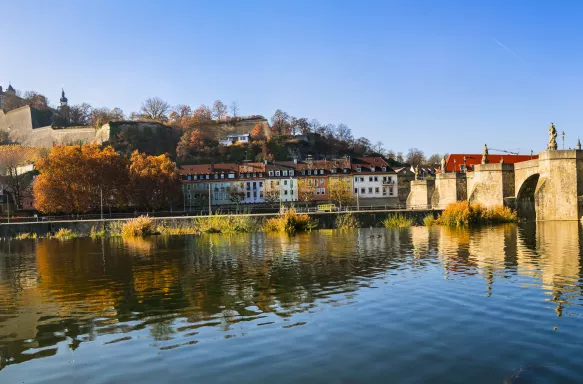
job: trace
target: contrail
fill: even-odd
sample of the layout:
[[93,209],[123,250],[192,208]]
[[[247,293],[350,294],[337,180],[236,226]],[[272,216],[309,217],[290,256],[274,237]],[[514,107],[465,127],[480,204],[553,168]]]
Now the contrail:
[[507,51],[513,55],[517,58],[523,61],[525,61],[524,59],[519,56],[511,50],[508,48],[503,44],[494,38],[493,39],[494,41],[503,48]]

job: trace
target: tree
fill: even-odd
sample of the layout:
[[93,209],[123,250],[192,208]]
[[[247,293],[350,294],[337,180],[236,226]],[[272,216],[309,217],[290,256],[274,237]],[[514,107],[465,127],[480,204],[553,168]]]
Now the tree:
[[181,196],[181,187],[180,176],[175,164],[166,155],[154,156],[149,156],[134,150],[131,156],[129,169],[130,189],[130,195],[131,203],[138,208],[145,209],[157,210],[168,207]]
[[224,119],[224,118],[227,114],[228,109],[226,105],[221,101],[220,100],[216,100],[213,105],[212,112],[213,110],[213,115],[216,119],[219,122]]
[[279,183],[281,181],[269,180],[264,183],[264,198],[265,202],[269,204],[273,204],[279,202],[281,193]]
[[271,119],[272,130],[274,134],[280,136],[285,134],[289,132],[290,126],[290,116],[285,112],[277,109]]
[[76,146],[61,146],[53,147],[47,157],[39,160],[35,165],[39,173],[33,187],[35,209],[44,213],[78,213],[97,212],[100,208],[102,195],[105,207],[113,207],[120,208],[125,206],[127,202],[128,173],[127,160],[115,152],[111,146],[102,149],[96,144]]
[[382,142],[381,141],[377,141],[377,142],[374,146],[373,150],[378,154],[380,154],[382,155],[384,151],[385,151],[383,146],[384,146]]
[[353,137],[351,130],[347,125],[343,124],[339,124],[336,128],[336,135],[337,139],[345,142],[348,143],[352,142],[354,138]]
[[316,195],[316,189],[311,179],[300,178],[298,181],[298,200],[305,203],[307,208],[309,203],[313,201]]
[[264,136],[263,127],[260,123],[259,123],[255,125],[250,133],[250,136],[255,139],[260,138]]
[[43,95],[34,91],[28,91],[24,93],[22,104],[29,105],[34,108],[40,110],[44,110],[49,109],[48,104],[48,99]]
[[194,154],[200,151],[204,148],[204,142],[202,134],[199,129],[196,128],[192,130],[183,134],[177,146],[177,156],[182,159],[185,159]]
[[235,117],[237,117],[239,112],[239,105],[237,101],[233,101],[230,106],[232,116]]
[[212,111],[208,106],[201,104],[198,108],[193,111],[192,116],[192,124],[194,125],[198,125],[207,124],[212,122]]
[[152,97],[154,98],[149,98],[142,104],[141,109],[141,117],[145,119],[156,121],[163,122],[167,121],[168,117],[168,113],[170,109],[170,105],[165,101],[157,97]]
[[92,109],[90,105],[86,103],[82,103],[82,104],[69,107],[68,114],[69,120],[68,124],[70,125],[77,126],[88,125],[90,120]]
[[406,158],[406,162],[414,167],[419,166],[425,163],[425,157],[424,152],[416,148],[410,148],[408,153],[407,154]]
[[390,150],[386,151],[386,157],[391,160],[396,160],[396,155],[394,151],[393,150]]
[[426,164],[426,165],[433,166],[440,165],[441,163],[441,159],[444,157],[436,152],[435,154],[433,154],[427,159]]
[[396,159],[396,161],[400,163],[404,163],[403,153],[401,152],[397,152]]
[[120,121],[124,120],[124,115],[123,111],[119,108],[114,108],[110,110],[104,107],[102,108],[97,108],[92,110],[90,114],[89,120],[89,124],[95,128],[99,128],[105,124],[109,123],[111,121]]
[[352,187],[350,182],[341,178],[339,179],[330,179],[330,182],[328,190],[328,195],[330,200],[338,204],[340,207],[349,205],[354,202],[355,198],[352,192]]
[[31,172],[28,171],[23,167],[33,162],[38,154],[35,149],[28,147],[22,147],[18,145],[7,145],[2,147],[0,154],[0,169],[5,176],[8,187],[13,196],[15,204],[19,210],[22,206],[24,193],[30,185],[32,180]]

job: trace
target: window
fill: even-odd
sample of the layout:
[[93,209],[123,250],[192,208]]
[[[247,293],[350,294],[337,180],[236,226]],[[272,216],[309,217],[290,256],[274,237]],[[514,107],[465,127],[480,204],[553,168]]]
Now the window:
[[365,194],[365,188],[361,188],[361,194]]
[[224,179],[225,175],[223,174],[221,174],[220,177],[222,179]]
[[376,182],[378,182],[378,178],[376,175],[374,178],[375,183]]
[[305,170],[302,170],[301,173],[303,175],[305,175]]
[[361,177],[360,180],[360,182],[364,182],[364,177]]
[[268,175],[270,176],[274,176],[274,172],[273,171],[269,171]]
[[245,178],[245,176],[242,172],[240,175],[240,178]]
[[369,182],[372,182],[373,181],[373,177],[371,176],[369,176]]
[[247,195],[246,193],[248,199],[249,198],[251,197],[250,191],[247,191]]
[[318,187],[318,179],[314,179],[314,186]]
[[189,176],[188,174],[187,179],[187,180],[191,180],[192,179],[190,174]]
[[283,170],[285,171],[282,171],[282,174],[285,178],[288,174],[287,170]]
[[249,174],[248,172],[246,175],[246,178],[250,178],[251,176],[250,172]]
[[205,179],[208,180],[209,180],[209,175],[207,175],[209,174],[205,175]]
[[263,198],[264,194],[263,196],[263,191],[260,191],[259,197],[262,198]]
[[289,176],[294,176],[294,171],[292,170],[289,171]]
[[325,182],[324,178],[321,178],[320,181],[321,185],[324,185],[325,183]]
[[323,175],[324,174],[324,170],[322,168],[320,171],[320,175]]
[[259,177],[263,177],[263,173],[261,171],[259,174]]
[[257,192],[255,189],[253,192],[253,198],[256,199],[257,197]]
[[357,194],[358,194],[358,188],[354,188],[354,193]]
[[348,178],[345,178],[346,183],[347,182],[350,182],[350,178],[346,177]]
[[308,179],[308,186],[311,187],[312,185],[312,179]]
[[283,184],[286,186],[287,186],[287,180],[284,180]]
[[252,186],[254,190],[257,189],[257,184],[258,183],[254,182],[253,181]]
[[312,171],[310,170],[308,170],[308,175],[311,175],[312,173]]
[[284,190],[284,195],[288,195],[288,190],[286,190],[288,189]]
[[331,169],[331,171],[329,171],[333,174],[336,174],[337,173],[336,169]]
[[389,193],[392,197],[393,193],[393,187],[389,187]]
[[321,188],[321,192],[323,196],[324,195],[326,194],[326,189],[325,188]]
[[279,171],[275,171],[275,176],[280,176],[280,171],[278,170]]
[[218,174],[214,174],[213,177],[214,179],[218,179]]
[[246,189],[249,190],[251,189],[251,185],[250,182],[246,182]]
[[361,168],[359,166],[357,169],[357,172],[361,172]]
[[228,174],[228,178],[230,179],[234,179],[235,177],[236,176],[232,173],[230,174]]
[[387,196],[385,195],[387,194],[386,187],[383,187],[382,192],[383,192],[383,196]]
[[375,193],[378,194],[379,192],[379,187],[375,187]]
[[354,180],[355,183],[359,182],[358,181],[358,177],[355,177]]
[[373,167],[375,166],[371,167],[370,171],[371,169],[371,172],[375,172],[375,167]]
[[345,167],[343,170],[343,173],[347,173],[348,171]]
[[382,171],[385,172],[386,171],[386,167],[382,167]]
[[256,178],[257,177],[257,173],[253,173],[253,177]]
[[369,187],[368,192],[370,194],[374,193],[373,192],[373,188],[371,187]]

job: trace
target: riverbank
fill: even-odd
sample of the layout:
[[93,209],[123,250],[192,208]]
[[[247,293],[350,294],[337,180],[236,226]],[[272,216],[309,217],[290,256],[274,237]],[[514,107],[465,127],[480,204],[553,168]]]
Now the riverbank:
[[[57,232],[61,229],[66,229],[82,236],[88,236],[93,232],[103,232],[107,233],[132,219],[123,218],[122,219],[86,220],[69,220],[61,221],[0,224],[0,238],[12,238],[18,235],[27,233],[34,234],[39,237],[46,237]],[[413,225],[423,225],[423,219],[429,215],[436,217],[440,214],[442,210],[371,210],[367,211],[358,211],[350,212],[359,227],[384,227],[383,222],[388,218],[398,215],[410,219]],[[184,216],[152,218],[156,227],[165,227],[170,229],[184,227],[196,220],[202,220],[209,219],[218,215],[210,216]],[[338,217],[347,214],[347,212],[312,212],[307,214],[317,222],[317,229],[328,229],[337,228]],[[278,214],[255,214],[221,215],[219,217],[248,217],[260,223],[272,218],[276,218]]]

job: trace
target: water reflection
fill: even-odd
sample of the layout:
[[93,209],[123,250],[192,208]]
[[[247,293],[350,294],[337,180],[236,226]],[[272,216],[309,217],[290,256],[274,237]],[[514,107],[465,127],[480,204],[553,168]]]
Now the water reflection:
[[[323,231],[291,237],[266,234],[164,238],[59,241],[49,240],[4,242],[0,259],[0,367],[55,355],[62,347],[74,352],[81,344],[120,345],[140,337],[148,339],[148,348],[171,350],[180,346],[202,346],[206,336],[232,338],[244,336],[253,329],[277,324],[283,329],[301,326],[319,317],[297,318],[297,314],[314,314],[341,306],[369,303],[360,293],[380,287],[396,287],[421,278],[429,285],[434,275],[453,284],[470,279],[478,294],[491,298],[508,293],[497,288],[516,282],[526,292],[542,291],[557,316],[580,313],[581,283],[580,253],[582,230],[577,222],[555,222],[535,225],[486,227],[478,230],[416,227],[404,230]],[[439,285],[444,288],[442,300],[450,294],[465,297],[456,285]],[[408,306],[421,305],[419,298]],[[463,299],[471,306],[472,296]]]

